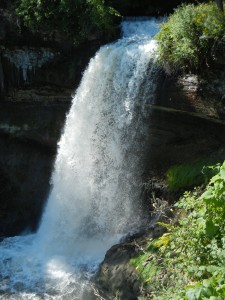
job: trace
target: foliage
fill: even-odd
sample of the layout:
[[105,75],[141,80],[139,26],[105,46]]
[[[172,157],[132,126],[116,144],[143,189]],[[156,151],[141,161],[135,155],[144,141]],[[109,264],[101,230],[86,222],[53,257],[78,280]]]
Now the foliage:
[[175,71],[181,68],[195,72],[204,69],[214,62],[222,54],[225,49],[225,19],[224,12],[218,9],[214,2],[196,5],[192,4],[186,5],[184,4],[175,10],[175,11],[169,18],[167,22],[163,24],[160,31],[156,37],[158,41],[159,62],[166,68]]
[[107,6],[106,7],[104,0],[21,0],[17,10],[18,15],[21,16],[27,26],[38,28],[54,30],[56,29],[70,37],[74,42],[75,44],[80,42],[93,35],[99,35],[103,34],[109,36],[115,28],[113,17],[119,14],[112,8]]
[[187,164],[176,165],[169,168],[166,175],[167,175],[167,183],[170,190],[174,190],[186,188],[200,185],[206,183],[213,174],[213,169],[209,167],[204,167],[206,166],[213,163],[213,160],[207,159],[203,160]]
[[[151,240],[145,251],[131,261],[139,273],[142,280],[146,298],[167,300],[171,299],[196,300],[210,299],[215,300],[225,299],[225,228],[224,224],[225,214],[225,162],[221,165],[214,166],[213,169],[216,174],[211,179],[204,192],[197,188],[192,192],[186,192],[176,205],[177,213],[180,216],[179,223],[161,224],[167,228],[168,232],[161,237],[155,240]],[[151,268],[155,269],[154,274],[148,273]]]

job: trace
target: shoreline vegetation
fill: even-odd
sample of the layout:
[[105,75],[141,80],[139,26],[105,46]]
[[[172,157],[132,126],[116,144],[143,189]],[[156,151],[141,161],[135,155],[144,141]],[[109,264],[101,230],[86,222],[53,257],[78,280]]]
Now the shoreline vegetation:
[[136,257],[131,259],[130,264],[136,268],[142,283],[143,296],[139,299],[181,300],[224,299],[225,295],[225,269],[224,265],[225,257],[225,231],[224,227],[225,209],[225,163],[205,168],[205,175],[208,181],[208,174],[212,176],[207,185],[202,185],[184,194],[172,209],[174,216],[168,223],[159,223],[162,227],[166,228],[166,232],[160,237],[156,239],[150,240],[144,250]]
[[[205,299],[220,300],[225,299],[225,231],[224,227],[225,211],[225,163],[219,164],[214,161],[210,167],[205,160],[192,165],[174,166],[167,173],[167,180],[168,188],[174,190],[178,189],[189,188],[171,209],[174,217],[167,222],[158,224],[167,230],[161,237],[150,240],[144,249],[134,258],[130,259],[130,264],[136,268],[142,287],[142,293],[138,299],[177,300],[201,300]],[[225,47],[225,17],[223,9],[218,9],[217,4],[212,2],[197,4],[184,4],[177,8],[174,12],[162,26],[160,31],[157,35],[159,56],[158,63],[170,74],[193,73],[203,78],[205,72],[213,70],[224,59]]]

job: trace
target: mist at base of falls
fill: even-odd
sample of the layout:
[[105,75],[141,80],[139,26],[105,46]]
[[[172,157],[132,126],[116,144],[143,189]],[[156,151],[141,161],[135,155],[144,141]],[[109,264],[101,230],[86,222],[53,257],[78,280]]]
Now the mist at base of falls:
[[152,19],[148,20],[123,21],[122,26],[123,38],[114,43],[102,47],[91,60],[84,74],[80,85],[74,97],[58,147],[58,152],[52,176],[52,189],[43,214],[38,232],[33,235],[21,236],[5,239],[0,245],[0,299],[85,299],[85,294],[89,288],[89,279],[93,275],[108,249],[113,245],[119,242],[122,237],[136,229],[142,224],[142,210],[140,202],[142,163],[142,158],[145,152],[148,132],[147,120],[149,112],[145,108],[145,104],[154,101],[155,83],[157,68],[154,63],[155,57],[156,42],[152,38],[158,30],[159,21]]

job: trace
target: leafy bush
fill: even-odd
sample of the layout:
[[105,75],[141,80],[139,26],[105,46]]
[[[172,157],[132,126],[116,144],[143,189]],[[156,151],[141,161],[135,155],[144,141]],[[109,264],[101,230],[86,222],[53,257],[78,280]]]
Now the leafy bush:
[[[173,300],[177,299],[196,300],[210,299],[219,300],[225,299],[225,228],[224,224],[225,214],[225,163],[221,166],[217,165],[213,168],[216,173],[211,179],[203,193],[200,189],[196,189],[192,192],[186,192],[182,198],[175,206],[179,218],[179,222],[172,222],[169,224],[160,224],[167,228],[168,232],[156,240],[151,240],[145,251],[136,258],[132,259],[131,263],[135,266],[142,280],[146,298],[155,299]],[[155,272],[147,272],[152,269]]]
[[159,62],[166,68],[175,71],[181,68],[192,71],[198,71],[207,67],[214,62],[219,55],[225,50],[225,17],[223,12],[219,10],[214,2],[211,2],[206,4],[192,5],[194,4],[184,5],[180,6],[169,18],[167,22],[163,24],[160,31],[157,35],[159,56]]
[[21,0],[17,10],[18,15],[22,17],[26,25],[32,27],[52,30],[56,29],[62,32],[72,39],[75,44],[80,42],[93,35],[103,35],[110,36],[115,29],[115,25],[113,21],[113,16],[118,15],[118,14],[113,8],[106,6],[104,0],[87,0],[89,1],[81,0]]

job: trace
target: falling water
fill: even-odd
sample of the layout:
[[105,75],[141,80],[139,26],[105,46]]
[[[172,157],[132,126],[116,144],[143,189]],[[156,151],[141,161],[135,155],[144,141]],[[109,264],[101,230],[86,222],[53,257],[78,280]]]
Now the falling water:
[[0,246],[0,300],[2,295],[3,299],[81,299],[89,278],[103,259],[107,250],[129,232],[141,225],[141,208],[139,203],[142,156],[145,148],[147,129],[144,124],[148,115],[144,107],[145,101],[153,101],[156,84],[155,73],[157,69],[154,64],[156,43],[152,38],[158,30],[158,21],[153,19],[140,21],[126,21],[122,23],[123,38],[114,43],[102,47],[91,60],[73,100],[73,104],[67,117],[65,127],[58,146],[58,152],[52,177],[52,189],[40,225],[38,232],[34,235],[23,236],[5,239]]

